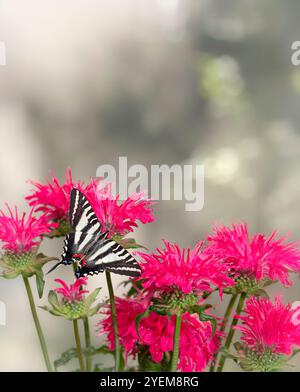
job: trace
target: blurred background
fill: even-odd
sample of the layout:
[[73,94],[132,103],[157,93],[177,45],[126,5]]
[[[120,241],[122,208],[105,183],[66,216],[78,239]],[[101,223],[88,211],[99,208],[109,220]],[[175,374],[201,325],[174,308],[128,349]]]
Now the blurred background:
[[[251,233],[258,231],[268,234],[275,229],[296,239],[300,239],[300,68],[291,64],[291,43],[300,39],[299,25],[300,3],[296,0],[281,1],[277,0],[89,0],[29,0],[25,2],[2,0],[0,4],[0,40],[6,44],[6,66],[0,66],[0,146],[0,205],[7,201],[27,209],[23,198],[31,188],[26,179],[45,181],[52,169],[63,182],[67,167],[72,167],[74,178],[90,179],[100,164],[117,165],[119,156],[128,156],[128,165],[175,164],[193,163],[205,165],[205,206],[201,212],[185,212],[184,201],[158,201],[156,208],[156,219],[154,223],[141,227],[136,232],[136,239],[152,249],[160,245],[162,237],[177,242],[183,246],[192,246],[207,235],[213,223],[220,222],[227,224],[244,220],[248,222]],[[21,279],[8,281],[1,279],[0,284],[0,299],[7,305],[7,327],[0,326],[0,370],[45,370]],[[50,316],[41,310],[39,314],[44,327],[52,359],[57,358],[63,350],[73,346],[72,325],[62,319]],[[299,279],[295,276],[295,285],[290,289],[281,290],[278,285],[270,289],[273,295],[281,291],[286,301],[300,299]],[[42,249],[45,253],[57,256],[61,253],[61,240],[44,242]],[[71,282],[71,270],[61,269],[61,276]],[[52,277],[48,277],[45,292],[54,287]],[[299,360],[296,356],[291,371],[300,370]],[[227,361],[227,370],[239,371],[231,361]],[[94,286],[105,286],[103,278],[99,277]],[[93,342],[98,345],[104,340],[94,337]],[[37,300],[38,305],[46,304],[47,299]]]

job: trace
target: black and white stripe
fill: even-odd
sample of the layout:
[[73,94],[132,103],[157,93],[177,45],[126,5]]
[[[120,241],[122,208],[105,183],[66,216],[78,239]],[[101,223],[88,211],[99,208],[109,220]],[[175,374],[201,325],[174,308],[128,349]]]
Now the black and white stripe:
[[97,274],[101,272],[108,271],[118,274],[134,277],[139,277],[141,271],[138,263],[132,255],[118,243],[108,237],[108,232],[103,232],[101,225],[97,217],[90,204],[82,192],[74,188],[71,193],[70,206],[70,223],[73,231],[65,237],[64,250],[61,262],[64,264],[70,264],[78,260],[73,256],[80,253],[85,260],[85,265],[81,265],[76,272],[77,277]]

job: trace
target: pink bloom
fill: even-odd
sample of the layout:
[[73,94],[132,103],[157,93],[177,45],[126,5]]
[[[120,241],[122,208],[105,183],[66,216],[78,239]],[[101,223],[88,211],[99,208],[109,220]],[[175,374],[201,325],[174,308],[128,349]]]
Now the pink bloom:
[[37,211],[41,211],[49,216],[49,219],[56,220],[68,217],[71,191],[74,187],[79,189],[85,193],[92,191],[92,183],[84,187],[84,181],[73,181],[71,168],[66,173],[66,180],[62,185],[54,174],[51,180],[45,184],[33,181],[29,181],[36,189],[25,199],[29,201],[29,205],[35,207]]
[[60,279],[55,279],[55,282],[59,283],[63,287],[57,288],[54,290],[61,295],[66,302],[75,302],[82,299],[84,294],[88,293],[88,290],[82,290],[81,287],[87,284],[87,278],[78,278],[73,284],[69,285],[66,284],[66,282]]
[[144,259],[145,263],[141,263],[143,284],[145,289],[154,290],[169,290],[174,287],[187,294],[192,292],[207,291],[211,291],[215,286],[221,290],[225,287],[234,283],[228,276],[228,270],[227,266],[214,256],[207,254],[203,247],[204,242],[200,241],[193,250],[181,248],[176,244],[172,244],[164,240],[165,249],[157,249],[157,254],[138,253]]
[[[145,311],[147,307],[143,302],[134,299],[128,298],[124,299],[116,297],[116,303],[118,326],[118,331],[121,345],[124,347],[126,355],[132,354],[136,354],[136,345],[138,338],[136,329],[135,322],[137,316]],[[98,325],[100,334],[106,333],[109,344],[109,349],[114,350],[115,344],[114,338],[114,334],[112,326],[112,319],[110,309],[109,307],[105,313],[108,317],[100,321]]]
[[293,272],[300,271],[300,252],[297,243],[284,243],[286,238],[283,237],[276,239],[277,232],[273,232],[268,238],[261,234],[255,234],[252,239],[249,238],[248,229],[246,224],[239,225],[232,225],[232,227],[219,226],[215,226],[213,230],[215,234],[208,236],[209,245],[208,250],[209,253],[224,261],[231,268],[233,273],[239,273],[244,272],[254,277],[259,281],[262,279],[279,280],[282,284],[287,285],[291,284],[288,278],[288,272]]
[[244,322],[242,326],[235,327],[242,332],[242,336],[241,340],[250,348],[262,352],[266,349],[270,349],[275,353],[289,355],[291,355],[293,345],[300,345],[300,325],[295,325],[293,318],[295,312],[290,305],[284,305],[279,297],[275,298],[275,303],[272,303],[269,299],[263,298],[258,299],[254,297],[252,297],[247,301],[245,310],[246,316],[240,316],[240,319]]
[[46,184],[30,181],[36,189],[32,194],[26,197],[30,205],[35,207],[37,211],[41,211],[48,215],[49,219],[56,221],[60,219],[68,219],[71,189],[76,188],[82,191],[89,201],[103,226],[103,231],[109,231],[111,236],[118,234],[122,236],[134,230],[139,220],[143,224],[154,221],[154,219],[151,207],[153,202],[145,198],[143,193],[136,193],[129,196],[125,201],[121,202],[119,196],[113,197],[111,193],[111,185],[109,184],[102,188],[99,187],[99,180],[93,180],[85,186],[83,181],[73,181],[71,169],[66,172],[66,181],[62,185],[54,175],[51,182]]
[[27,217],[25,212],[20,217],[16,206],[14,211],[12,211],[7,204],[8,212],[8,216],[0,209],[0,240],[4,243],[3,248],[8,251],[19,253],[28,252],[39,245],[42,240],[42,235],[50,232],[54,225],[49,225],[45,215],[43,215],[38,218],[33,216],[33,210],[30,211]]
[[107,184],[104,188],[99,187],[99,184],[93,183],[94,191],[87,196],[98,218],[102,224],[104,231],[108,231],[111,236],[118,235],[123,236],[134,230],[138,225],[138,221],[144,224],[152,222],[154,219],[152,208],[153,202],[145,197],[144,193],[134,193],[125,200],[120,202],[120,195],[113,197],[111,189],[111,184]]
[[[139,299],[126,298],[126,299],[117,298],[116,302],[117,308],[119,333],[120,341],[125,350],[126,355],[137,353],[138,349],[137,343],[144,346],[148,346],[153,362],[159,362],[163,360],[164,353],[173,351],[173,344],[175,324],[175,316],[170,317],[161,315],[151,311],[149,316],[141,319],[139,326],[139,335],[137,334],[135,322],[137,316],[146,310],[147,304]],[[185,313],[182,317],[180,340],[179,363],[178,368],[183,371],[202,371],[212,358],[218,346],[218,340],[217,336],[211,337],[212,331],[211,322],[201,322],[196,314],[192,315]],[[111,314],[108,309],[107,317],[98,324],[100,327],[99,334],[106,333],[109,343],[109,349],[114,350],[114,338]]]

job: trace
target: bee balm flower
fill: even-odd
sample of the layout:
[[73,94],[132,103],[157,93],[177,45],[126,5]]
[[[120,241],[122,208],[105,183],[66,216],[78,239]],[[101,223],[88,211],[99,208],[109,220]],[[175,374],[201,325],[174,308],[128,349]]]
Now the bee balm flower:
[[64,236],[70,231],[69,222],[69,216],[70,196],[72,188],[77,188],[86,193],[93,192],[93,181],[86,186],[83,181],[73,181],[71,168],[66,173],[66,180],[62,185],[54,174],[51,180],[45,184],[33,181],[29,181],[35,188],[31,195],[27,196],[26,199],[29,203],[30,206],[34,207],[36,211],[40,211],[47,216],[50,221],[57,222],[58,226],[56,230],[52,231],[50,237],[59,236]]
[[276,238],[277,233],[273,232],[268,238],[262,234],[255,234],[251,240],[246,223],[230,227],[220,226],[215,226],[213,235],[208,236],[208,243],[207,252],[221,260],[229,267],[236,282],[235,287],[236,291],[244,291],[253,294],[257,290],[262,288],[266,284],[278,280],[284,285],[290,285],[289,272],[296,272],[300,271],[300,251],[297,243],[289,243],[285,242],[285,238]]
[[212,255],[205,253],[204,244],[201,240],[192,250],[188,248],[182,249],[176,244],[172,244],[167,241],[164,241],[165,248],[157,250],[155,254],[139,253],[145,262],[141,264],[142,271],[143,287],[147,290],[151,291],[168,292],[174,290],[185,295],[194,294],[197,296],[205,291],[211,291],[218,287],[221,291],[225,287],[232,286],[233,282],[228,276],[228,269],[226,265]]
[[245,314],[247,315],[238,317],[242,320],[242,325],[235,328],[241,331],[242,335],[241,340],[244,344],[236,344],[239,354],[238,360],[242,368],[246,370],[265,371],[271,371],[282,367],[289,359],[293,352],[293,348],[300,345],[300,325],[294,322],[294,316],[298,309],[292,309],[291,305],[284,305],[279,297],[276,298],[274,303],[268,299],[251,297],[246,303]]
[[33,215],[33,210],[31,210],[27,216],[26,213],[20,215],[17,208],[13,212],[8,205],[8,214],[6,214],[2,211],[0,211],[0,239],[3,243],[2,247],[5,252],[0,262],[1,265],[4,269],[3,276],[7,278],[12,278],[17,276],[21,273],[33,274],[42,267],[42,265],[51,260],[40,254],[37,256],[37,251],[42,239],[42,235],[50,232],[55,225],[48,223],[48,220],[44,214],[38,218]]
[[94,182],[94,192],[90,192],[87,196],[98,218],[102,224],[104,231],[108,231],[111,237],[122,237],[131,232],[138,226],[138,222],[144,224],[152,222],[154,219],[152,208],[154,202],[146,198],[145,194],[141,192],[139,193],[134,193],[124,200],[120,200],[120,195],[113,196],[111,188],[111,184],[107,184],[104,188],[102,188]]
[[[143,366],[145,355],[155,363],[160,363],[164,362],[166,357],[170,357],[173,347],[175,323],[175,316],[170,317],[156,313],[152,311],[140,321],[137,333],[136,320],[137,316],[144,313],[148,303],[140,298],[133,299],[129,298],[122,299],[116,297],[116,306],[118,318],[118,327],[120,342],[124,348],[126,356],[138,354],[140,366]],[[184,313],[182,316],[182,323],[180,335],[179,363],[177,368],[183,371],[202,371],[213,357],[218,345],[218,340],[217,335],[212,336],[212,326],[210,322],[204,322],[200,321],[198,315],[194,314]],[[110,308],[106,311],[107,317],[98,324],[99,328],[99,335],[106,333],[109,343],[109,348],[114,351],[114,338],[112,320]]]
[[[61,279],[56,279],[54,280],[63,286],[49,292],[48,298],[51,308],[44,306],[42,308],[54,315],[63,317],[69,320],[75,320],[80,318],[93,316],[95,314],[99,311],[101,304],[99,304],[92,308],[92,306],[100,290],[99,287],[86,297],[84,295],[90,291],[81,288],[87,284],[87,278],[78,278],[73,284],[69,285]],[[56,295],[59,294],[59,297]]]

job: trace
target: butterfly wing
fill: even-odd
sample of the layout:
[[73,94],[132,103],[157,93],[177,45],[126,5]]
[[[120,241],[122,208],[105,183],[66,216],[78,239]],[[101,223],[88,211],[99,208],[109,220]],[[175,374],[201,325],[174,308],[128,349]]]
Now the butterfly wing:
[[[82,262],[77,271],[76,276],[84,276],[96,274],[105,270],[119,274],[135,277],[139,276],[141,271],[137,261],[128,251],[112,239],[108,238],[108,232],[103,232],[101,225],[96,215],[86,197],[77,189],[73,189],[71,193],[70,210],[70,223],[74,231],[66,236],[63,256],[63,260],[69,260],[68,264],[75,261],[78,261],[78,257],[81,256]],[[73,258],[76,254],[77,259]]]
[[126,276],[137,277],[141,275],[141,271],[137,261],[135,259],[130,253],[115,241],[111,239],[105,239],[101,241],[97,241],[94,247],[91,247],[86,255],[85,265],[80,268],[78,272],[79,276],[84,276],[96,274],[100,272],[107,271],[122,275],[128,275]]

